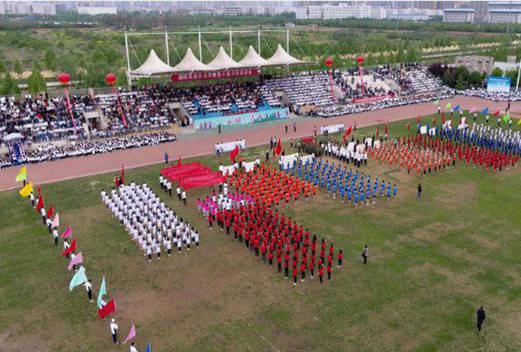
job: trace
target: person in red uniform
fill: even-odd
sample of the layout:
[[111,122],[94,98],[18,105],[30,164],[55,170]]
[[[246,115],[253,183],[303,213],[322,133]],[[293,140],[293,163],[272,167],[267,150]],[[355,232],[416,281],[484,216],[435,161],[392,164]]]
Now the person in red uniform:
[[314,277],[314,268],[315,262],[315,258],[312,254],[310,261],[309,270],[310,268],[310,278],[313,279]]
[[332,267],[331,263],[328,263],[327,268],[328,280],[332,279],[331,278],[331,275]]
[[324,269],[322,265],[320,265],[319,268],[319,277],[321,285],[323,283]]
[[273,253],[274,252],[270,251],[268,253],[268,260],[270,265],[274,264],[273,263]]
[[343,264],[343,251],[341,250],[339,250],[338,257],[338,266],[336,266],[340,269],[342,268]]
[[295,267],[293,270],[293,284],[296,285],[297,283],[298,269]]
[[289,275],[289,259],[286,259],[284,263],[284,278],[287,279]]
[[277,255],[278,270],[279,274],[281,272],[282,262],[282,257],[281,255]]
[[303,282],[305,281],[306,269],[306,263],[303,261],[301,264],[301,281]]

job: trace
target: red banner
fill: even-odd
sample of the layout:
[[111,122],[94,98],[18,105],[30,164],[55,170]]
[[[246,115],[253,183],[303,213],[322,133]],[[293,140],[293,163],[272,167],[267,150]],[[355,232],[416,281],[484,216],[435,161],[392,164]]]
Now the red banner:
[[202,72],[181,73],[177,74],[178,73],[172,74],[171,79],[174,82],[178,82],[198,80],[205,80],[222,79],[238,77],[254,76],[258,75],[258,70],[255,68],[241,68],[239,69],[234,69],[218,71]]
[[387,95],[381,95],[383,96],[379,96],[360,98],[354,98],[352,101],[352,103],[364,103],[378,101],[388,97]]

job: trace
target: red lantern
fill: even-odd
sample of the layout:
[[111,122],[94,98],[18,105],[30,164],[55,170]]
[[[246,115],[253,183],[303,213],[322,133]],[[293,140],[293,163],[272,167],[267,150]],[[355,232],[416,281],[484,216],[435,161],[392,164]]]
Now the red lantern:
[[329,68],[333,66],[333,59],[332,57],[328,57],[325,61],[325,66]]
[[116,82],[116,75],[112,73],[110,73],[105,76],[105,80],[108,85],[114,85]]
[[62,73],[57,76],[59,77],[57,77],[60,82],[61,83],[65,85],[69,83],[70,81],[70,75],[67,73]]
[[364,62],[364,58],[361,56],[360,55],[357,59],[358,64],[360,65]]

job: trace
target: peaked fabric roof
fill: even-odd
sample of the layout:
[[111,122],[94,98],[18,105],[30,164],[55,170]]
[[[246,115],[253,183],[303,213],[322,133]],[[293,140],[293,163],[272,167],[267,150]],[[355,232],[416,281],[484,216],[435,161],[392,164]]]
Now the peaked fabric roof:
[[242,67],[256,67],[271,66],[272,64],[268,61],[260,56],[254,49],[250,44],[248,51],[244,58],[240,61],[237,63]]
[[177,65],[173,67],[174,72],[180,72],[209,71],[213,71],[217,69],[208,66],[197,59],[190,48],[188,48],[186,53],[184,57]]
[[267,59],[267,61],[274,65],[285,65],[302,64],[306,62],[301,60],[295,58],[286,52],[281,45],[279,43],[275,52],[271,58]]
[[170,66],[165,63],[157,56],[156,52],[152,49],[150,52],[148,57],[144,63],[138,68],[130,72],[131,75],[148,77],[153,75],[170,73],[174,72],[174,68]]
[[221,46],[218,53],[214,59],[206,65],[208,66],[215,69],[223,69],[240,68],[241,66],[229,56],[223,48],[222,46]]

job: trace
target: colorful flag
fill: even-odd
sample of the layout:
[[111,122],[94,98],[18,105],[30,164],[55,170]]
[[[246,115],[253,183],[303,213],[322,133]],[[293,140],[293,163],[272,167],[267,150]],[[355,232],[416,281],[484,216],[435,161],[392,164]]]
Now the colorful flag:
[[276,155],[280,155],[282,150],[282,147],[280,137],[274,151]]
[[39,213],[41,209],[45,207],[44,198],[43,199],[43,194],[40,194],[36,208],[36,209]]
[[60,237],[65,239],[66,238],[70,238],[72,234],[72,229],[69,225],[69,228],[68,226]]
[[52,206],[48,209],[50,210],[47,210],[46,215],[47,213],[47,218],[51,218],[54,214],[54,206]]
[[498,109],[494,114],[495,117],[498,117],[500,113],[500,112]]
[[451,102],[450,102],[446,104],[445,108],[446,110],[450,110],[452,106]]
[[105,296],[107,292],[106,288],[106,284],[105,277],[103,277],[100,287],[98,295],[97,302],[98,308],[102,308],[102,301],[104,294]]
[[507,123],[510,121],[510,115],[507,113],[508,114],[504,115],[503,120],[506,124]]
[[77,272],[76,272],[71,281],[69,286],[69,290],[71,291],[77,286],[81,285],[87,281],[87,278],[85,273],[85,269],[82,265]]
[[489,110],[488,107],[485,108],[479,113],[484,116],[489,114]]
[[81,251],[80,253],[75,256],[69,263],[67,268],[68,268],[69,271],[74,267],[72,266],[83,263],[83,259]]
[[453,111],[456,112],[460,111],[461,110],[461,106],[459,104],[455,107],[454,107]]
[[71,253],[76,250],[76,239],[73,239],[71,243],[70,247],[69,247],[62,252],[62,253],[65,257],[66,255]]
[[123,343],[125,344],[126,343],[134,338],[135,338],[136,334],[135,325],[133,322],[132,325],[128,334]]
[[147,343],[147,346],[145,352],[152,352],[151,344],[149,343]]
[[59,226],[60,221],[59,220],[59,213],[56,213],[56,215],[53,220],[51,227],[54,228],[58,228]]
[[22,167],[19,172],[15,179],[16,182],[21,182],[26,180],[27,178],[27,170],[26,166],[22,166]]
[[20,196],[24,198],[27,198],[33,191],[33,187],[32,182],[28,182],[19,192]]
[[517,124],[518,125],[520,125],[521,127],[521,120],[520,118]]
[[102,319],[110,315],[111,314],[116,312],[116,307],[115,300],[113,299],[111,299],[106,305],[98,310],[98,316]]
[[124,165],[122,164],[120,177],[121,181],[121,184],[125,184],[125,172]]
[[234,149],[230,152],[230,159],[232,163],[234,163],[236,162],[236,158],[239,154],[239,147],[237,144]]
[[178,160],[177,165],[178,167],[182,165],[181,157],[182,156],[178,155]]
[[343,136],[343,143],[347,143],[346,142],[348,138],[352,132],[352,126],[349,126],[346,130]]

